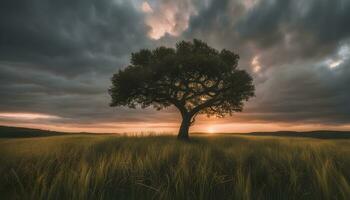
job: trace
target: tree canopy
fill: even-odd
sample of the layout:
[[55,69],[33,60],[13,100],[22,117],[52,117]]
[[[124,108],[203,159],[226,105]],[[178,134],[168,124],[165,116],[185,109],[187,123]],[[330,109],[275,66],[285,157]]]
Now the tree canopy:
[[138,104],[143,108],[152,106],[159,110],[174,105],[179,111],[183,119],[178,136],[181,139],[187,139],[189,126],[193,124],[197,114],[206,114],[209,116],[215,115],[219,117],[223,117],[228,114],[242,111],[243,107],[243,102],[254,96],[254,87],[252,78],[246,71],[237,69],[239,56],[233,52],[225,49],[219,51],[209,46],[205,42],[194,39],[193,42],[183,41],[177,43],[176,48],[163,47],[159,47],[153,50],[143,49],[131,55],[131,64],[125,68],[118,71],[112,78],[112,86],[109,90],[112,100],[110,106],[127,106],[134,109]]

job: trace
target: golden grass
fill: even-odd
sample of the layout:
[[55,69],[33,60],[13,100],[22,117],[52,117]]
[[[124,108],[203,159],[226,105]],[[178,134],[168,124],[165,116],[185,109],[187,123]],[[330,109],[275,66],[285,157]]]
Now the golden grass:
[[71,135],[36,138],[18,139],[0,139],[0,198],[9,199],[189,199],[350,199],[350,140],[330,140],[268,137],[238,136],[196,137],[190,142],[180,142],[169,136],[129,137],[106,136]]

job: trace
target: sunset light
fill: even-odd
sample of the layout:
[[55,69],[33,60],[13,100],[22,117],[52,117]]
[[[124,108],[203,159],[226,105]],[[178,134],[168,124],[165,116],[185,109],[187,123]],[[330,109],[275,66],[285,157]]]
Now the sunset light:
[[215,128],[211,127],[208,127],[207,132],[210,133],[214,133],[215,132]]
[[261,67],[259,59],[259,56],[254,56],[252,62],[251,63],[253,67],[253,71],[256,73],[260,71],[262,67]]
[[332,61],[329,63],[329,67],[332,68],[338,67],[342,62],[343,61],[340,60],[336,61]]
[[60,119],[60,117],[52,115],[43,114],[35,113],[0,113],[0,118],[7,118],[12,119],[10,118],[17,119],[31,120],[38,119]]
[[190,17],[196,13],[191,3],[189,2],[183,2],[178,4],[174,1],[165,1],[157,5],[157,8],[152,8],[149,3],[145,1],[142,3],[141,8],[146,15],[145,20],[146,25],[150,27],[148,34],[151,39],[158,40],[166,34],[173,36],[178,36],[184,31],[188,28],[189,22]]
[[[320,15],[321,11],[314,11],[314,2],[286,1],[286,16],[290,16],[290,20],[281,20],[279,1],[251,0],[227,1],[179,1],[133,0],[131,1],[101,1],[99,5],[90,2],[78,3],[73,6],[61,4],[57,8],[59,12],[47,12],[51,4],[40,5],[36,1],[31,8],[22,7],[16,16],[10,11],[18,8],[2,6],[5,20],[9,22],[0,25],[6,37],[1,40],[4,44],[0,46],[2,54],[0,65],[1,85],[0,124],[5,125],[44,128],[67,131],[119,132],[134,131],[163,131],[176,133],[181,124],[181,118],[176,107],[158,111],[152,108],[143,111],[138,104],[134,110],[124,107],[110,108],[110,97],[107,91],[111,86],[110,79],[115,72],[123,69],[130,65],[130,55],[142,49],[152,49],[162,46],[173,49],[181,40],[190,41],[197,38],[220,52],[223,48],[238,55],[237,69],[247,71],[252,78],[255,89],[255,96],[244,103],[242,113],[237,113],[224,119],[208,118],[200,114],[190,130],[194,132],[234,132],[269,131],[282,129],[297,130],[328,129],[343,130],[350,125],[349,109],[344,105],[350,98],[347,86],[349,78],[350,42],[342,31],[347,25],[342,17],[347,15],[346,9],[330,11],[334,14],[333,27],[322,29],[330,24],[323,22],[321,16],[312,17],[314,12]],[[51,23],[46,22],[43,17],[33,17],[36,11],[34,7],[57,16],[47,18]],[[201,95],[197,98],[202,102],[209,101],[210,95]],[[337,2],[335,7],[323,6],[334,9],[347,6]],[[38,32],[32,32],[31,24],[38,24]],[[73,16],[67,17],[66,13],[72,13]],[[60,19],[59,23],[50,19]]]
[[289,199],[326,200],[330,199],[350,200],[350,0],[88,0],[0,0],[0,200],[23,199],[33,200],[50,199],[75,200],[96,199],[101,200],[124,199],[130,200],[177,199],[209,200],[224,199],[251,200],[285,200]]
[[142,8],[141,6],[143,12],[146,13],[152,13],[153,11],[153,10],[149,4],[147,3],[149,2],[143,2],[142,4]]

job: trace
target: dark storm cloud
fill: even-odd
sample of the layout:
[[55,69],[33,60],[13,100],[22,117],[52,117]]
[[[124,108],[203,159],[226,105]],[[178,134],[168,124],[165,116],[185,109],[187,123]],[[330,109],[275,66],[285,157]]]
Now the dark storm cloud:
[[[245,7],[244,1],[234,1],[221,0],[214,1],[192,18],[189,29],[185,34],[187,38],[198,37],[210,42],[220,48],[233,49],[241,55],[240,67],[249,70],[254,77],[257,88],[257,96],[247,104],[246,114],[241,116],[249,120],[322,123],[328,124],[335,123],[350,123],[350,95],[348,88],[350,78],[349,67],[349,55],[339,58],[339,49],[349,47],[350,27],[347,22],[350,18],[350,1],[314,0],[309,1],[293,0],[280,1],[276,0],[260,0],[250,7]],[[258,73],[254,73],[251,65],[252,59],[258,55],[262,69]],[[337,68],[332,69],[324,62],[331,58],[335,59],[331,62],[342,62]]]
[[337,68],[331,69],[323,63],[304,63],[287,64],[279,68],[271,69],[267,72],[268,80],[257,86],[257,96],[249,110],[254,119],[277,121],[296,122],[310,122],[327,124],[338,123],[350,123],[350,95],[348,86],[350,85],[350,59],[344,63],[340,64]]
[[338,46],[340,42],[350,36],[350,27],[348,24],[350,17],[350,1],[344,0],[335,1],[331,0],[312,0],[308,1],[296,0],[287,0],[283,1],[273,0],[261,0],[258,4],[239,20],[235,27],[239,34],[241,39],[253,42],[261,48],[265,49],[269,47],[278,46],[279,49],[283,48],[290,56],[295,57],[299,56],[305,58],[315,56],[323,56],[329,53]]
[[252,55],[252,50],[246,46],[246,43],[240,38],[238,32],[234,29],[237,22],[246,12],[243,1],[237,0],[238,1],[226,0],[216,0],[214,1],[210,1],[207,7],[203,7],[199,10],[197,15],[192,17],[190,21],[188,30],[184,34],[185,38],[189,39],[194,38],[198,38],[203,40],[207,42],[211,45],[219,49],[224,48],[232,50],[239,54],[241,58],[240,63],[241,67],[245,67],[249,64],[249,60]]
[[51,114],[72,120],[90,121],[113,116],[117,118],[131,112],[121,108],[116,112],[108,107],[109,99],[107,92],[110,83],[109,79],[114,72],[127,64],[131,52],[149,45],[149,40],[146,34],[148,29],[144,24],[142,15],[131,1],[85,0],[64,0],[60,1],[46,0],[21,1],[17,0],[0,1],[0,112],[34,112]]
[[98,72],[109,71],[113,64],[121,64],[117,62],[128,52],[137,48],[140,46],[145,45],[147,28],[144,26],[142,17],[135,9],[130,1],[84,0],[65,0],[61,1],[47,0],[19,1],[15,0],[7,1],[1,2],[0,9],[0,58],[2,61],[15,62],[28,62],[35,63],[35,67],[46,70],[69,75],[74,75],[91,70],[99,66]]
[[[331,0],[312,0],[308,1],[298,0],[258,0],[254,1],[226,0],[218,0],[216,1],[210,1],[209,6],[201,8],[197,15],[191,18],[189,29],[185,32],[186,38],[198,37],[211,42],[219,47],[230,48],[239,51],[243,58],[249,57],[255,51],[260,51],[270,55],[265,58],[268,65],[282,64],[286,62],[292,62],[297,59],[319,58],[327,55],[338,48],[339,43],[349,38],[350,34],[350,26],[348,26],[348,19],[350,19],[350,1],[344,0],[335,1]],[[256,2],[248,7],[246,2]],[[272,56],[276,54],[277,52],[278,56]]]
[[265,57],[265,64],[269,68],[265,75],[266,82],[258,86],[259,91],[256,101],[257,112],[266,113],[258,118],[269,120],[298,121],[303,122],[308,121],[316,123],[350,123],[350,118],[350,95],[348,88],[350,77],[350,69],[349,52],[341,58],[334,58],[342,64],[331,70],[325,60],[338,54],[341,48],[348,48],[348,41],[350,34],[350,26],[347,25],[350,18],[350,1],[319,0],[315,1],[288,1],[261,1],[243,17],[239,21],[236,26],[241,38],[255,43]]
[[[115,121],[122,122],[151,122],[168,121],[175,122],[178,116],[172,108],[164,112],[149,110],[132,110],[124,108],[111,109],[108,105],[110,100],[107,91],[110,77],[117,69],[126,65],[129,61],[130,53],[142,48],[148,48],[161,45],[173,46],[178,40],[198,38],[219,49],[224,48],[230,49],[240,54],[240,67],[249,71],[254,77],[258,95],[248,103],[244,114],[236,116],[249,120],[322,123],[327,124],[343,124],[350,123],[350,95],[348,88],[350,77],[350,56],[346,49],[350,44],[350,27],[348,23],[350,16],[350,1],[346,0],[248,0],[218,0],[196,1],[184,0],[180,6],[167,0],[161,3],[176,13],[173,20],[177,35],[167,33],[158,40],[151,40],[147,34],[153,28],[158,28],[156,23],[147,28],[146,15],[140,8],[142,1],[109,0],[2,0],[0,6],[0,112],[36,112],[60,116],[55,123],[86,123]],[[259,57],[260,71],[255,73],[251,63],[255,56]],[[156,10],[157,0],[148,2]],[[340,63],[331,70],[329,64]],[[156,11],[160,15],[166,13],[166,10]],[[347,51],[341,55],[339,53],[342,48]],[[189,7],[184,10],[183,5]]]

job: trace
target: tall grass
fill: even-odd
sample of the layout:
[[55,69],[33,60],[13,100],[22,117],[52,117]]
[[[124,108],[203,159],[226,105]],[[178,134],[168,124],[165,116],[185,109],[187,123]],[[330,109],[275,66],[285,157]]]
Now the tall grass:
[[190,142],[180,142],[169,136],[129,137],[97,136],[57,136],[46,138],[20,139],[0,139],[0,195],[1,199],[183,199],[350,199],[350,141],[344,140],[337,140],[295,139],[286,138],[230,136],[220,137],[196,137]]

